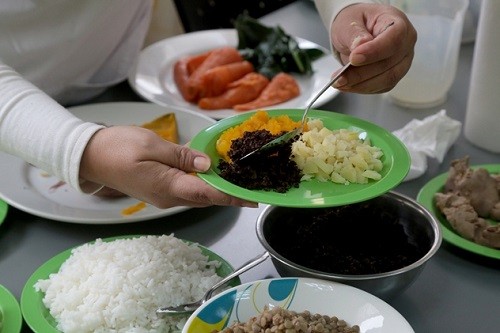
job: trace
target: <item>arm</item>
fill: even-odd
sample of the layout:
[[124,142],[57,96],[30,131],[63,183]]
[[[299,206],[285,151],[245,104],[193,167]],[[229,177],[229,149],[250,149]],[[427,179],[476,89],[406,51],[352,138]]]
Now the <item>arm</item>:
[[211,187],[198,177],[188,174],[197,171],[204,172],[210,167],[210,161],[206,155],[182,146],[165,141],[151,131],[139,127],[129,126],[114,126],[109,128],[80,120],[6,65],[0,64],[0,150],[17,156],[59,178],[78,190],[86,192],[93,192],[105,185],[161,208],[171,207],[177,205],[201,206],[216,205],[229,205],[255,207],[256,205],[227,195]]
[[79,170],[80,158],[88,141],[94,133],[104,126],[84,122],[78,119],[47,95],[32,84],[24,79],[16,72],[6,65],[0,63],[0,150],[17,156],[66,182],[80,191],[91,192],[100,187],[95,184],[85,184],[82,189],[79,184],[84,182],[79,178]]
[[[346,92],[365,93],[381,93],[391,90],[407,72],[412,62],[417,34],[406,15],[394,7],[386,4],[388,1],[338,1],[316,0],[316,4],[321,14],[322,18],[329,30],[334,52],[342,63],[351,62],[354,66],[334,85],[338,89]],[[391,22],[395,23],[385,31],[384,30]]]
[[210,166],[210,160],[207,155],[189,148],[166,141],[151,131],[137,126],[114,126],[98,131],[90,140],[83,154],[80,171],[82,177],[93,182],[105,185],[161,208],[166,208],[178,205],[182,205],[200,207],[212,205],[256,207],[256,204],[244,201],[225,194],[210,186],[200,178],[190,173],[207,171]]

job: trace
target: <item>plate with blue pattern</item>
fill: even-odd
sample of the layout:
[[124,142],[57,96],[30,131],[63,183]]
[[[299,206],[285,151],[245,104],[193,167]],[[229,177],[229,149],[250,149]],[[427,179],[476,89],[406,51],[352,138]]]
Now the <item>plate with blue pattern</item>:
[[204,304],[193,313],[185,324],[182,333],[207,333],[218,332],[236,322],[243,323],[260,314],[267,308],[280,307],[292,311],[301,312],[308,311],[312,313],[337,317],[346,321],[349,326],[358,325],[361,332],[380,333],[414,333],[413,329],[403,316],[383,300],[357,288],[331,281],[308,278],[276,278],[257,281],[240,285],[217,295]]

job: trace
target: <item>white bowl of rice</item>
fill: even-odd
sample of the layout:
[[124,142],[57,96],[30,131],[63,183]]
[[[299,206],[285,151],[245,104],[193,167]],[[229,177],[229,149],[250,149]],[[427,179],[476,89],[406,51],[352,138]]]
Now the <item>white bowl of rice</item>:
[[[26,322],[34,332],[180,332],[188,315],[167,316],[155,313],[158,307],[177,305],[199,299],[214,284],[233,271],[233,267],[222,258],[201,245],[176,238],[172,235],[150,236],[141,236],[137,235],[100,239],[66,251],[51,259],[36,270],[24,287],[21,299],[21,307]],[[234,279],[230,285],[236,285],[240,283],[239,279]]]

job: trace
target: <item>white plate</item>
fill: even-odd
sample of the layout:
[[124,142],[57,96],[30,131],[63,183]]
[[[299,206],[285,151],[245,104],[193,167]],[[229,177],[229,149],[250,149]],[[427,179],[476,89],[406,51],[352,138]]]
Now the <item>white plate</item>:
[[[140,55],[138,61],[132,70],[128,79],[131,86],[137,93],[147,100],[162,105],[175,105],[199,112],[216,119],[220,119],[243,113],[230,109],[225,109],[208,111],[200,109],[194,104],[188,102],[183,99],[173,79],[173,72],[172,68],[176,61],[184,56],[201,53],[214,48],[225,46],[237,46],[238,41],[235,29],[220,29],[188,33],[163,40],[153,44],[143,50]],[[313,62],[313,68],[314,72],[312,76],[294,75],[301,89],[301,93],[298,97],[284,103],[272,106],[272,108],[302,108],[306,106],[317,92],[328,82],[333,72],[342,66],[333,57],[328,50],[312,42],[299,38],[295,38],[301,48],[320,48],[327,54]],[[340,91],[331,88],[314,103],[315,107],[322,105],[336,96]]]
[[[10,154],[0,153],[0,197],[10,205],[31,214],[50,219],[65,222],[96,224],[106,224],[134,222],[158,218],[174,214],[188,209],[188,207],[176,207],[165,209],[159,209],[151,205],[133,214],[126,216],[122,215],[122,210],[140,202],[136,199],[128,198],[106,199],[82,194],[66,185],[51,189],[58,181],[41,170]],[[174,112],[178,125],[180,143],[185,144],[200,131],[213,124],[214,120],[201,114],[173,107],[165,107],[150,103],[133,103],[114,103],[92,104],[71,108],[70,111],[78,117],[86,121],[99,122],[111,125],[140,125],[166,113]]]
[[356,288],[331,281],[306,278],[278,278],[256,281],[235,287],[215,296],[199,308],[191,315],[183,329],[182,333],[208,333],[221,330],[236,321],[245,322],[251,317],[259,315],[263,310],[265,306],[272,307],[279,306],[294,311],[301,312],[308,310],[312,313],[338,317],[345,320],[349,326],[358,325],[361,333],[415,333],[404,317],[387,303],[368,293]]

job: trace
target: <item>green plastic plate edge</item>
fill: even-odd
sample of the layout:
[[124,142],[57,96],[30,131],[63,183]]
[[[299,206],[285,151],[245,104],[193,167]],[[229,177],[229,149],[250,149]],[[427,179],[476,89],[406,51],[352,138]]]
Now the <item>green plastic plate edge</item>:
[[[0,199],[0,226],[4,221],[8,211],[8,204],[4,201]],[[0,333],[2,333],[1,330]]]
[[[48,310],[43,303],[43,293],[35,291],[34,284],[40,279],[47,279],[51,273],[56,273],[62,264],[71,254],[72,248],[62,252],[48,260],[37,269],[35,271],[26,282],[21,295],[21,310],[25,321],[32,330],[36,333],[62,333],[56,327],[56,321],[50,314]],[[226,276],[234,271],[234,269],[231,264],[217,254],[202,245],[198,244],[203,254],[208,256],[209,260],[216,260],[221,262],[221,266],[216,271],[219,276]],[[124,239],[144,236],[148,235],[125,235],[101,239],[107,242],[117,239]],[[235,278],[227,285],[233,287],[241,284],[240,278]],[[190,241],[182,240],[188,243],[194,243]],[[0,333],[4,333],[2,330]]]
[[22,326],[22,316],[20,306],[15,297],[7,288],[0,284],[0,310],[1,314],[0,325],[0,333],[20,333]]
[[[442,191],[449,173],[447,172],[435,177],[425,184],[419,192],[417,196],[417,201],[427,209],[439,220],[443,235],[443,239],[449,243],[457,247],[472,253],[495,259],[500,259],[500,250],[481,245],[464,238],[455,232],[445,217],[436,206],[433,198],[435,193]],[[472,168],[483,168],[492,173],[500,173],[500,164],[487,164],[481,165],[472,166]],[[496,223],[492,220],[487,220],[493,223]]]
[[[191,140],[190,147],[204,152],[210,156],[212,163],[211,169],[204,173],[198,173],[199,177],[215,188],[230,195],[250,201],[280,206],[305,208],[330,207],[364,201],[380,195],[392,189],[404,180],[410,168],[411,162],[409,153],[405,146],[398,138],[388,131],[370,122],[354,117],[329,111],[316,110],[314,109],[309,111],[309,118],[320,118],[328,129],[348,128],[366,132],[373,145],[380,147],[385,155],[383,159],[384,167],[382,171],[382,179],[378,181],[373,181],[366,184],[357,184],[343,185],[330,182],[321,182],[317,180],[303,181],[298,188],[293,188],[285,193],[279,193],[272,191],[254,191],[240,187],[225,180],[216,173],[219,157],[215,148],[216,141],[223,131],[239,124],[252,116],[256,112],[251,112],[223,119],[198,134]],[[285,114],[297,121],[302,117],[302,109],[276,109],[274,110],[266,110],[271,117]]]

